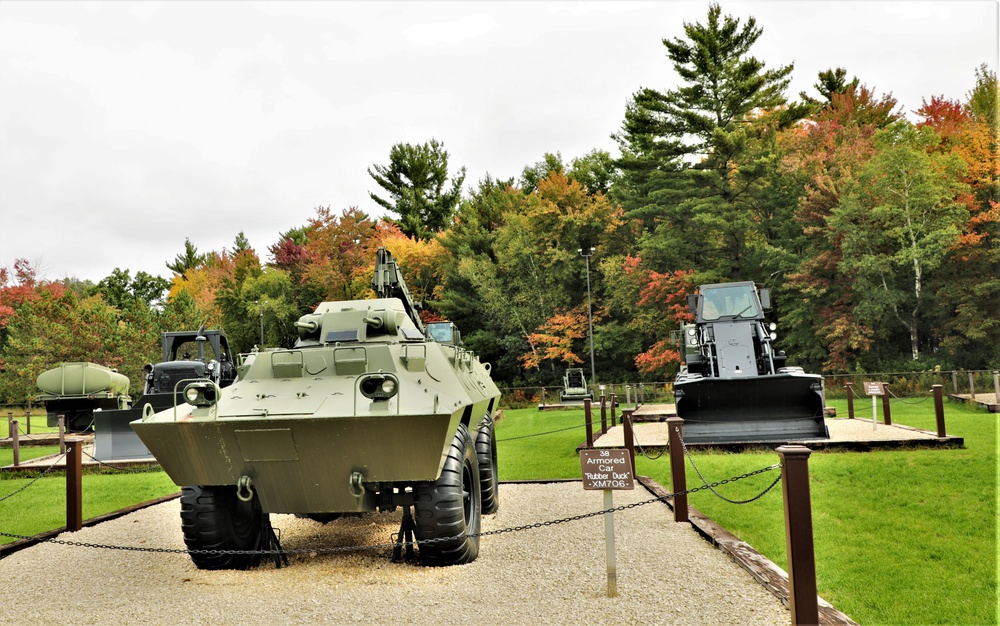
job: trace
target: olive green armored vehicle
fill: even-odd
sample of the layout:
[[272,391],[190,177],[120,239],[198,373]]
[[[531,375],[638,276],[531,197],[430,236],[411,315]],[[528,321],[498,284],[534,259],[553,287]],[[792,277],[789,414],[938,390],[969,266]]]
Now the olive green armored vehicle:
[[498,506],[497,465],[493,418],[500,394],[490,375],[490,367],[462,346],[458,332],[447,321],[424,326],[391,253],[379,248],[372,286],[377,299],[325,302],[295,322],[299,338],[293,348],[259,351],[246,357],[236,382],[225,388],[205,379],[177,383],[186,402],[159,413],[150,409],[131,426],[182,492],[181,527],[193,561],[201,569],[246,569],[260,563],[259,550],[277,547],[268,514],[289,513],[326,522],[344,514],[403,509],[400,537],[414,535],[421,561],[429,566],[471,563],[478,555],[481,514],[495,512]]

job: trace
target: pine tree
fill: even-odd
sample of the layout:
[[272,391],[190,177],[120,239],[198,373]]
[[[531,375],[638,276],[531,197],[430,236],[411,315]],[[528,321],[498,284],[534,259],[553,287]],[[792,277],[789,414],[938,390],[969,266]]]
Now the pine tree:
[[369,175],[389,194],[387,199],[370,192],[370,197],[386,210],[399,216],[394,222],[407,235],[421,239],[431,238],[432,233],[440,231],[447,227],[461,197],[461,189],[465,176],[464,166],[451,179],[451,186],[446,188],[448,181],[448,154],[438,140],[432,139],[428,143],[413,145],[400,143],[393,145],[390,151],[390,163],[386,166],[374,165],[368,169]]
[[697,268],[702,278],[726,279],[754,276],[764,270],[751,266],[750,257],[765,258],[765,253],[751,254],[753,248],[767,249],[774,223],[790,219],[792,206],[777,206],[767,193],[768,177],[776,170],[778,158],[774,141],[777,131],[791,126],[809,112],[808,104],[789,104],[783,94],[790,80],[791,64],[771,70],[749,52],[762,33],[752,16],[742,25],[739,19],[722,15],[719,5],[712,3],[705,23],[684,24],[686,38],[664,39],[670,60],[685,85],[665,92],[643,87],[627,105],[622,131],[616,135],[623,157],[617,162],[623,173],[618,195],[632,218],[640,218],[648,232],[642,243],[644,257],[660,269]]

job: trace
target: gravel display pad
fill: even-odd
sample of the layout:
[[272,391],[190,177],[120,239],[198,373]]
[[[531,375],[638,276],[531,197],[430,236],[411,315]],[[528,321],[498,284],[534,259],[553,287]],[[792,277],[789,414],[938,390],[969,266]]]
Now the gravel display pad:
[[[392,562],[390,548],[343,553],[310,553],[291,555],[289,566],[276,569],[270,561],[251,571],[204,571],[196,569],[187,555],[89,548],[43,543],[0,559],[0,577],[8,583],[3,622],[13,624],[280,624],[305,622],[428,624],[789,624],[790,613],[778,600],[726,556],[696,534],[690,525],[673,523],[671,511],[659,502],[615,513],[619,597],[608,599],[603,516],[520,532],[482,537],[479,559],[468,565],[439,568]],[[603,509],[603,492],[583,490],[579,482],[543,484],[502,484],[499,512],[483,518],[484,532],[568,517]],[[325,525],[287,515],[271,516],[286,549],[385,544],[398,529],[401,511],[338,520]],[[183,549],[178,499],[76,532],[59,535],[60,540],[134,547]],[[647,491],[615,491],[615,506],[651,499]]]

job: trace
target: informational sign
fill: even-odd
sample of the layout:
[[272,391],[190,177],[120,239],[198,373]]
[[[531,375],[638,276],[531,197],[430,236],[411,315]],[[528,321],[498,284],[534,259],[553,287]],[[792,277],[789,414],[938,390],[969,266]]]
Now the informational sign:
[[865,382],[864,384],[865,394],[871,396],[881,396],[885,395],[885,390],[883,382]]
[[580,455],[583,477],[583,486],[585,490],[634,490],[634,477],[632,471],[632,465],[628,450],[624,448],[581,449]]

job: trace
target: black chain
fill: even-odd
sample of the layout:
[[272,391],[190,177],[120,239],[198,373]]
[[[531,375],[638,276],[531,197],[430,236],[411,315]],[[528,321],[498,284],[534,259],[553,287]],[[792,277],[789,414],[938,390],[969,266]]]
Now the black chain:
[[651,461],[655,461],[661,458],[666,450],[665,446],[661,447],[658,453],[652,456],[648,453],[645,450],[638,440],[634,426],[632,429],[633,443],[641,455]]
[[[755,501],[761,498],[765,495],[780,481],[781,475],[779,474],[772,483],[757,495],[745,500],[734,500],[724,496],[714,489],[714,487],[733,482],[733,479],[727,479],[709,484],[700,470],[695,463],[681,435],[680,430],[677,426],[673,426],[677,433],[684,453],[688,459],[705,486],[715,495],[726,502],[733,504],[747,504]],[[781,464],[776,464],[769,467],[772,468],[778,468]],[[749,476],[749,474],[745,474],[737,479]]]
[[162,470],[157,466],[147,466],[135,468],[126,468],[118,467],[105,463],[83,450],[83,454],[103,468],[110,470],[115,473],[129,474],[130,473],[149,473],[154,470],[158,472]]
[[886,389],[889,393],[891,397],[899,401],[903,404],[916,405],[920,404],[926,401],[933,396],[927,395],[922,399],[915,401],[907,401],[902,398],[894,393],[887,384]]
[[575,429],[584,428],[585,424],[583,425],[576,425],[564,428],[538,433],[502,439],[497,439],[497,443],[541,436]]
[[[518,532],[553,526],[635,508],[700,491],[767,472],[781,466],[776,464],[739,476],[671,494],[667,494],[643,501],[575,516],[490,531],[446,537],[439,537],[413,542],[405,541],[359,546],[346,546],[326,548],[312,548],[257,550],[207,550],[122,546],[52,539],[44,539],[42,542],[79,547],[126,551],[175,554],[234,555],[265,555],[269,556],[303,554],[322,554],[369,550],[391,549],[416,545],[425,545],[448,541],[462,540],[466,537],[479,537]],[[33,539],[33,537],[0,531],[0,536],[11,537],[17,539]]]
[[45,476],[50,470],[54,469],[59,462],[66,454],[62,454],[57,456],[53,463],[32,480],[20,488],[9,494],[0,498],[0,503],[23,491]]

